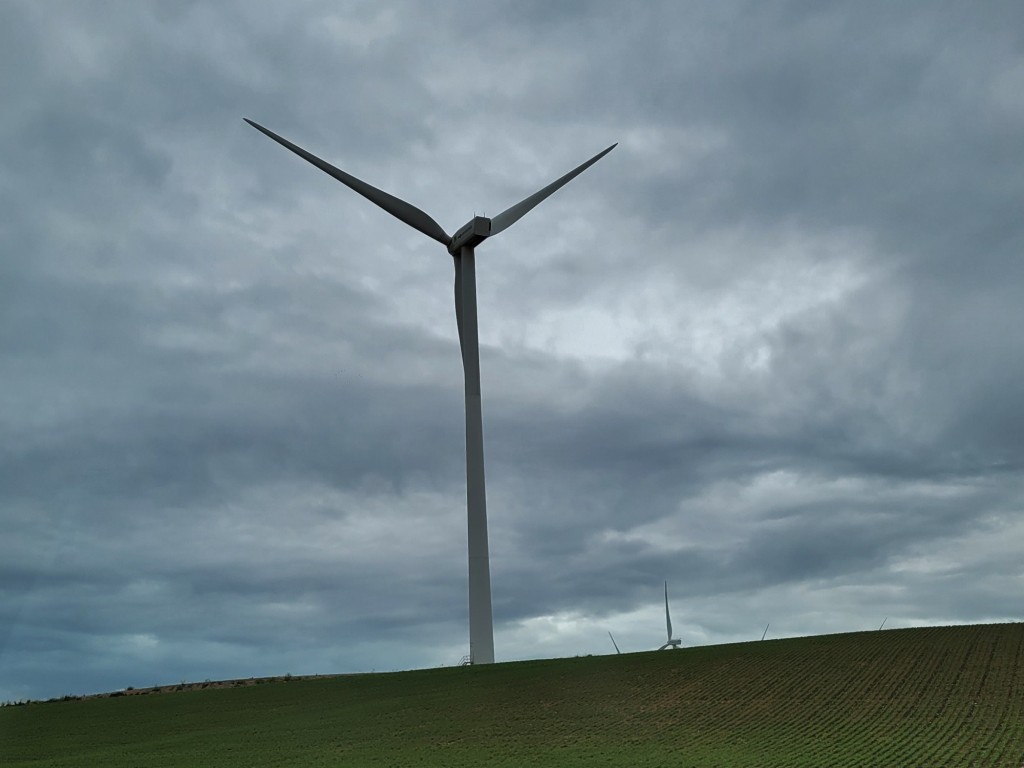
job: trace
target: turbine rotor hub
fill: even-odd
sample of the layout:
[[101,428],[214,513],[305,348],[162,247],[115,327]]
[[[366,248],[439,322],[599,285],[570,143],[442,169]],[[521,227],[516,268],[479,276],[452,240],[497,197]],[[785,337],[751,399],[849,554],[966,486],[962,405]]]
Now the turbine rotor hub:
[[448,246],[449,253],[453,256],[457,256],[463,247],[473,248],[491,235],[491,219],[484,217],[476,216],[456,232]]

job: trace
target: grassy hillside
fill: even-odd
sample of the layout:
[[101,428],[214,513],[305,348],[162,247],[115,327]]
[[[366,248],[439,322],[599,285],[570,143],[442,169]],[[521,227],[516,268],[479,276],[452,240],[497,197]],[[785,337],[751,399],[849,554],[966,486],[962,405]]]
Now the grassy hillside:
[[1024,761],[1024,624],[881,631],[704,647],[684,650],[279,682],[257,685],[0,708],[0,766],[191,766],[198,765],[279,766],[501,766],[842,766],[972,766],[1020,768]]

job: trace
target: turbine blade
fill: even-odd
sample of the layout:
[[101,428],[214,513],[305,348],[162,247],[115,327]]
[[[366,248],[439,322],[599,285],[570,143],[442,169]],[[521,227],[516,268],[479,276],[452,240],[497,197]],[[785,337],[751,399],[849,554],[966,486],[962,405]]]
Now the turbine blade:
[[376,205],[415,229],[447,246],[451,239],[440,225],[422,210],[339,169],[280,136],[247,118],[242,118],[250,125],[364,197]]
[[507,209],[491,219],[491,227],[490,236],[494,236],[516,222],[537,205],[603,157],[616,147],[617,142],[596,155],[576,168],[537,192]]
[[666,616],[667,630],[668,640],[671,641],[672,637],[672,626],[669,611],[668,597],[667,590],[667,580],[665,583],[665,606]]
[[616,642],[610,631],[608,633],[610,638],[617,653],[617,654],[621,654],[621,652],[618,647]]
[[455,271],[454,293],[457,327],[460,344],[460,351],[465,366],[465,352],[463,326],[462,291],[462,268],[461,257],[456,256],[453,260]]

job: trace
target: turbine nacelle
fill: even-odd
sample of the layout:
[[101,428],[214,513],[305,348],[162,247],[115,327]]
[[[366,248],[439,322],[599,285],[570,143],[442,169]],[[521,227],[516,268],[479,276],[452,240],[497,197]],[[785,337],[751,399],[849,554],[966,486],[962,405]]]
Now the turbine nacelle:
[[458,255],[463,247],[475,248],[480,243],[491,235],[491,218],[476,216],[456,232],[448,246],[448,251],[453,257]]

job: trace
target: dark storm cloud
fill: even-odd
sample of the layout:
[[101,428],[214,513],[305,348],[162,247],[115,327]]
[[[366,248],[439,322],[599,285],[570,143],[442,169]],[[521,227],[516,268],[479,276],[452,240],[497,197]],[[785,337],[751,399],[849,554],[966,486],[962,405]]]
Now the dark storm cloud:
[[0,164],[0,521],[0,700],[188,679],[452,664],[466,651],[462,394],[449,256],[241,123],[246,115],[426,210],[451,232],[475,211],[493,215],[617,139],[617,151],[479,252],[479,280],[493,587],[500,659],[602,651],[605,628],[630,650],[659,644],[661,582],[667,579],[685,643],[756,638],[768,620],[781,636],[904,624],[1015,618],[1020,579],[1022,437],[1020,304],[1024,137],[1024,15],[1016,3],[941,9],[929,5],[510,3],[133,4],[20,2],[0,8],[4,158]]

